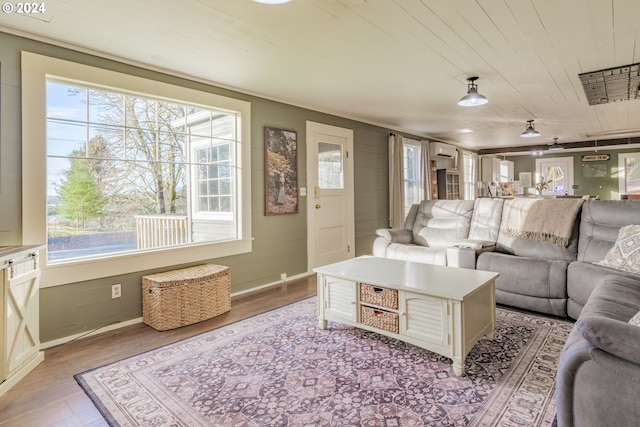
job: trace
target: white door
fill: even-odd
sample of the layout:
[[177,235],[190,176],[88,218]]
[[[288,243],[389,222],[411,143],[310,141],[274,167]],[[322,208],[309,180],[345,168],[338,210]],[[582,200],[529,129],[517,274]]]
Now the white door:
[[548,181],[547,188],[542,191],[542,195],[574,195],[573,185],[574,181],[573,161],[573,157],[559,157],[555,158],[536,159],[536,169],[537,173],[536,180],[538,184],[541,180]]
[[306,130],[307,140],[307,184],[308,188],[307,209],[308,267],[310,272],[314,267],[332,263],[353,257],[355,236],[354,229],[353,172],[353,130],[308,121]]

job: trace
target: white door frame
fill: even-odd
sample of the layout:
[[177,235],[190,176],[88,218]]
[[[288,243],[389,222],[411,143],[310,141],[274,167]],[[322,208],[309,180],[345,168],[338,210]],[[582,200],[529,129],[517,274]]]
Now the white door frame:
[[344,159],[344,190],[347,194],[347,199],[345,216],[347,224],[348,245],[350,246],[349,257],[353,257],[355,252],[355,225],[354,202],[354,189],[353,130],[315,122],[307,121],[306,126],[307,175],[306,180],[308,190],[306,199],[307,213],[307,250],[308,272],[312,272],[317,258],[316,249],[317,230],[316,230],[314,189],[318,182],[317,171],[317,144],[318,140],[316,134],[323,134],[346,138],[347,144],[346,148],[347,154]]

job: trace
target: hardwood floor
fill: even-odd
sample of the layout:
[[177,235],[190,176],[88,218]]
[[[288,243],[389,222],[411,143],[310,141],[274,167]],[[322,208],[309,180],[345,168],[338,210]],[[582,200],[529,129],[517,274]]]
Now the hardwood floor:
[[142,323],[129,326],[72,342],[46,350],[44,361],[6,394],[0,398],[0,426],[47,427],[107,426],[93,404],[77,384],[72,375],[134,355],[231,323],[316,295],[316,276],[311,276],[232,298],[231,311],[210,320],[164,332],[159,332]]

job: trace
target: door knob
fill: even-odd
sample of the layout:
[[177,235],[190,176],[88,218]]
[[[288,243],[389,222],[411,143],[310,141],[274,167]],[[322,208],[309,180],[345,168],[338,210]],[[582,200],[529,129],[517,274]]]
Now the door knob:
[[316,204],[315,207],[316,209],[320,209],[321,207],[321,205],[320,204]]

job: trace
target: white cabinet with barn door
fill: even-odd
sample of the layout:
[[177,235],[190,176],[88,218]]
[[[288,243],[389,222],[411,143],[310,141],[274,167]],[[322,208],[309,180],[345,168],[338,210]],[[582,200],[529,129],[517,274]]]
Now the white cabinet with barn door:
[[20,247],[0,247],[0,312],[0,396],[6,392],[44,359],[44,352],[40,351],[39,330],[39,288],[40,270],[38,264],[38,253],[41,247],[32,246]]

